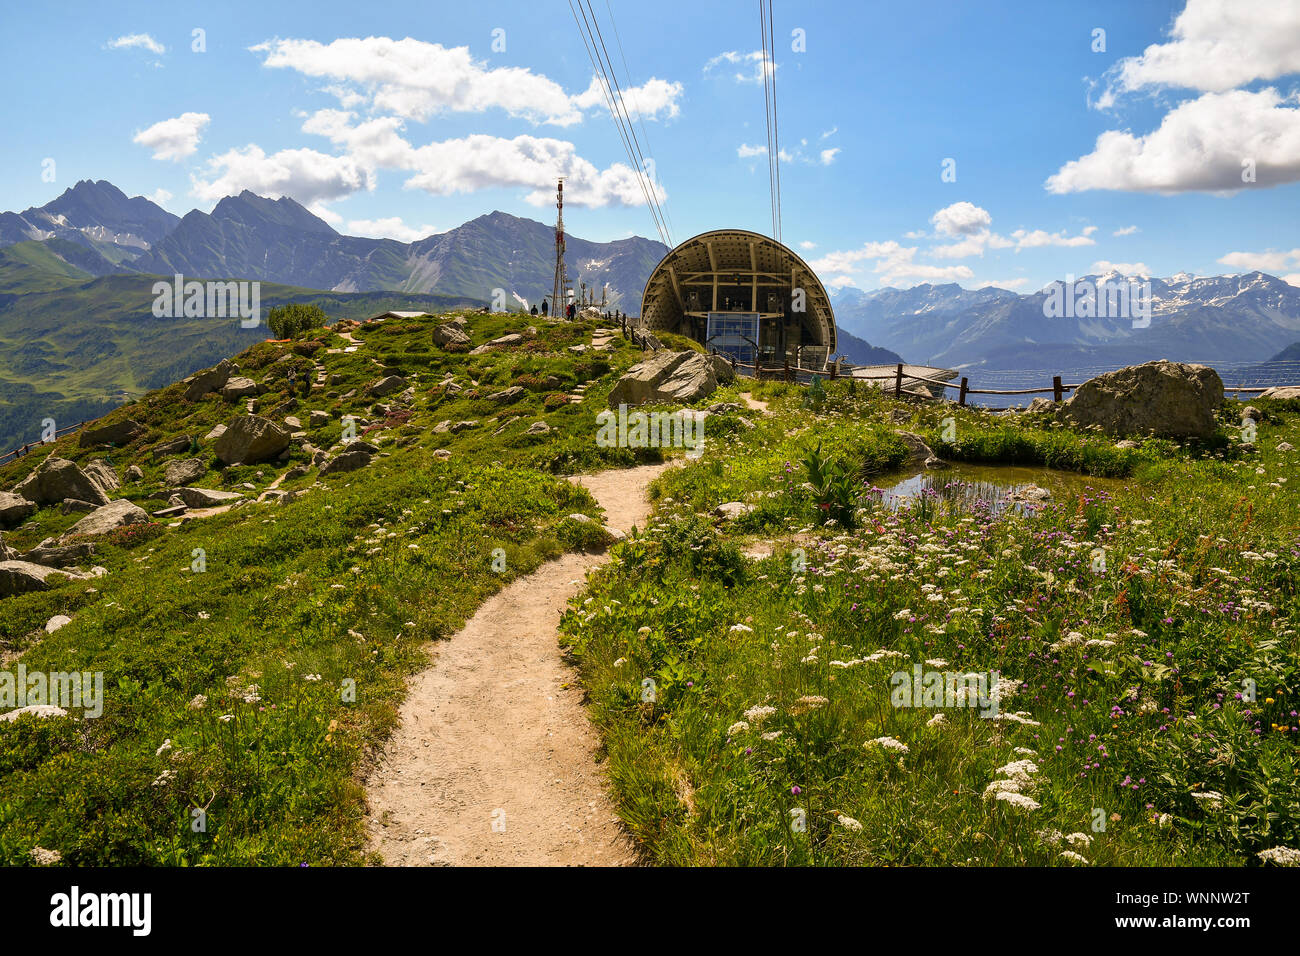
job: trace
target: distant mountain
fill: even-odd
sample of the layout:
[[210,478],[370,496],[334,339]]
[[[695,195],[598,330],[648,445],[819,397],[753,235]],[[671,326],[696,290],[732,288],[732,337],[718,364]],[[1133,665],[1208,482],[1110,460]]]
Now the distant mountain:
[[874,346],[842,328],[837,328],[837,349],[852,363],[862,365],[896,364],[903,361],[902,357],[891,350]]
[[[147,273],[246,278],[338,291],[373,291],[430,292],[490,300],[495,289],[505,290],[508,307],[523,297],[533,304],[552,289],[554,268],[554,227],[495,211],[454,229],[411,243],[341,235],[292,199],[269,200],[247,191],[220,201],[210,214],[194,211],[186,215],[172,233],[131,263],[131,268]],[[567,261],[571,279],[599,290],[606,286],[610,307],[639,312],[640,296],[652,269],[668,250],[663,244],[637,237],[600,244],[571,236],[567,237]]]
[[[1084,277],[1070,284],[1058,282],[1041,291],[1023,295],[992,287],[967,291],[955,285],[922,285],[903,290],[889,288],[870,292],[844,287],[831,296],[839,326],[907,356],[909,361],[965,368],[979,366],[992,369],[1121,365],[1161,358],[1224,362],[1259,362],[1300,335],[1300,289],[1270,275],[1255,273],[1199,278],[1183,273],[1167,278],[1131,277],[1151,284],[1150,325],[1134,327],[1134,314],[1110,315],[1096,306],[1098,285],[1116,287],[1128,278],[1115,273]],[[1045,308],[1050,297],[1075,303],[1090,299],[1094,308],[1075,308],[1061,317],[1049,317]]]
[[1300,363],[1300,340],[1287,347],[1269,359],[1266,364]]
[[146,251],[175,227],[180,219],[144,197],[129,198],[113,184],[106,181],[83,180],[44,206],[30,208],[21,213],[0,212],[0,246],[30,241],[44,241],[57,238],[72,242],[94,251],[106,261],[102,264],[95,260],[96,267],[112,271],[114,263],[134,258]]

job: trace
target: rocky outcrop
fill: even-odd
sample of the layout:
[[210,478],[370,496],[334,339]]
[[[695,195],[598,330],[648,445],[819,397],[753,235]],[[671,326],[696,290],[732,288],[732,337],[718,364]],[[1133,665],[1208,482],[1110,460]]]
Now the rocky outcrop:
[[85,474],[101,488],[105,493],[116,490],[120,487],[121,481],[116,471],[108,462],[101,459],[97,459],[87,464],[84,470]]
[[0,492],[0,527],[12,527],[22,522],[37,510],[37,505],[21,495],[8,492]]
[[1260,394],[1259,398],[1282,399],[1300,399],[1300,386],[1279,386],[1269,388]]
[[51,456],[14,488],[12,492],[37,504],[58,504],[68,498],[87,501],[97,505],[108,504],[109,498],[100,486],[74,463],[68,460]]
[[251,414],[237,417],[214,442],[214,450],[218,458],[225,464],[251,464],[273,459],[285,451],[290,443],[290,432],[267,418]]
[[243,498],[243,494],[221,490],[187,487],[177,489],[177,495],[188,508],[207,508],[228,505]]
[[35,591],[43,591],[64,578],[76,578],[81,576],[73,573],[20,560],[0,561],[0,598]]
[[207,472],[207,464],[203,459],[191,458],[169,462],[164,469],[164,485],[168,487],[176,487],[189,484],[197,480]]
[[350,447],[338,455],[324,462],[319,469],[319,475],[324,476],[337,473],[350,472],[369,465],[372,460],[373,454],[363,449]]
[[609,396],[609,408],[615,408],[622,404],[631,406],[649,403],[692,403],[710,395],[719,385],[731,382],[735,376],[730,364],[720,356],[711,356],[693,351],[674,352],[664,351],[655,353],[644,361],[631,367],[615,385]]
[[500,404],[509,404],[519,400],[527,394],[527,390],[521,386],[512,386],[502,390],[488,395],[487,400]]
[[258,385],[253,379],[241,376],[231,378],[220,390],[222,397],[227,400],[233,400],[257,395],[259,391]]
[[371,395],[378,396],[382,396],[405,389],[408,384],[407,380],[399,375],[390,375],[381,379],[370,386],[368,391]]
[[148,522],[149,516],[145,511],[126,499],[118,499],[96,509],[75,523],[63,534],[61,541],[77,535],[99,535],[132,524]]
[[194,401],[212,392],[223,388],[233,373],[238,370],[238,366],[228,360],[223,360],[214,367],[198,372],[182,381],[186,386],[184,396],[187,400]]
[[151,460],[156,463],[167,457],[173,456],[188,451],[193,443],[190,435],[182,435],[154,446],[151,450]]
[[513,333],[499,337],[471,350],[468,354],[473,355],[483,354],[494,349],[504,347],[521,344],[524,340],[523,334]]
[[458,326],[450,323],[437,326],[433,331],[432,336],[435,344],[441,347],[469,345],[470,337]]
[[1217,372],[1206,366],[1171,362],[1162,360],[1124,368],[1098,376],[1084,383],[1059,410],[1058,419],[1082,427],[1096,426],[1112,437],[1151,434],[1165,438],[1206,439],[1215,433],[1215,411],[1224,401],[1223,383]]
[[105,445],[124,446],[148,431],[143,425],[130,419],[123,419],[119,421],[84,430],[80,433],[78,444],[83,448]]

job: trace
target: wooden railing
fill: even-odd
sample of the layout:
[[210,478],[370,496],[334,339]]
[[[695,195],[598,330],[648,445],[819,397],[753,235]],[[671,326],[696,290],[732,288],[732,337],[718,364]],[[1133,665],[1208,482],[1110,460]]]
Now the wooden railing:
[[[42,441],[30,443],[0,455],[0,465],[6,464],[10,461],[27,454],[32,450],[44,444],[53,443],[53,438],[50,442]],[[89,419],[54,431],[55,440],[60,435],[76,430],[89,423]]]

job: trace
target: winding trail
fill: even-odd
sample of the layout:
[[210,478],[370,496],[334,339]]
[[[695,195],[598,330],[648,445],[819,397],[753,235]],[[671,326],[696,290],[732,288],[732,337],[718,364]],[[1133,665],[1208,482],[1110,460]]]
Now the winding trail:
[[[567,554],[512,583],[485,602],[457,634],[433,647],[433,664],[412,678],[397,728],[368,782],[371,847],[390,865],[634,865],[636,854],[617,818],[596,759],[599,738],[589,723],[574,670],[562,658],[555,629],[569,599],[580,591],[586,572],[607,560],[604,555]],[[645,489],[670,463],[596,473],[571,479],[587,488],[605,511],[607,526],[627,532],[633,524],[643,527],[650,511]]]

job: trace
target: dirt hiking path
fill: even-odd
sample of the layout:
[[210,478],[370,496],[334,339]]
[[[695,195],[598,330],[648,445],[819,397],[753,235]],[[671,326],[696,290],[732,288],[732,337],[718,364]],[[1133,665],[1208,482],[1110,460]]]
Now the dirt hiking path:
[[[568,600],[581,589],[586,571],[607,560],[604,555],[568,554],[517,580],[486,601],[456,635],[434,646],[432,665],[413,677],[397,728],[368,784],[371,845],[389,865],[626,865],[636,863],[635,853],[616,816],[595,757],[599,741],[583,707],[575,672],[561,657],[556,628]],[[607,525],[622,531],[644,526],[650,510],[645,488],[670,465],[660,464],[575,477],[605,509]]]

